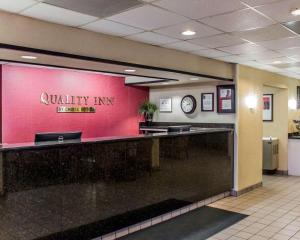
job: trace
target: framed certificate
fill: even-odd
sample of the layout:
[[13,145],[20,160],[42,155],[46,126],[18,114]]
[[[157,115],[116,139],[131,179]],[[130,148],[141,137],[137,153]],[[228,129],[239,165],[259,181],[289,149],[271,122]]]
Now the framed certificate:
[[233,85],[219,85],[221,86],[217,86],[217,112],[220,113],[235,113],[235,86]]
[[273,120],[273,94],[263,94],[263,121],[267,121],[272,122]]
[[201,111],[206,112],[213,112],[214,110],[214,93],[202,93],[201,96]]
[[160,98],[160,104],[159,106],[160,112],[172,112],[172,98]]

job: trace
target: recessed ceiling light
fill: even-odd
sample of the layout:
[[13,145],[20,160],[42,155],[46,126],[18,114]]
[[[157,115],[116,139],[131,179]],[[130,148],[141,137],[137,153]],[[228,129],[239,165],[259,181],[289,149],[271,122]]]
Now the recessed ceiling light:
[[273,64],[281,64],[282,62],[278,60],[273,62],[271,63]]
[[134,69],[127,69],[123,71],[127,72],[132,73],[137,71]]
[[300,14],[300,9],[296,8],[297,9],[293,9],[291,12],[291,14],[295,16],[299,16]]
[[200,79],[197,77],[191,77],[190,80],[195,81]]
[[32,60],[37,59],[37,57],[28,55],[25,55],[21,56],[21,58],[26,59]]
[[196,32],[191,30],[188,30],[184,31],[180,34],[187,36],[191,36],[196,34]]

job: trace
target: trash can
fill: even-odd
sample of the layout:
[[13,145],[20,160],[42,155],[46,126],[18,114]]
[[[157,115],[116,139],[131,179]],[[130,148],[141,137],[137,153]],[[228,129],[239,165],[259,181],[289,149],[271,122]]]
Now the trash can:
[[275,174],[277,170],[278,166],[278,148],[279,142],[278,138],[274,137],[264,137],[263,140],[263,173],[266,174]]

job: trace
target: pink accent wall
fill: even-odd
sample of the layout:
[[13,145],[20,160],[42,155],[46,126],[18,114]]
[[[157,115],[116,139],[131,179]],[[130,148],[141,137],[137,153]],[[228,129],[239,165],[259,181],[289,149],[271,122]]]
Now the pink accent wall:
[[[83,138],[107,136],[132,135],[138,133],[138,124],[141,118],[138,114],[138,105],[149,97],[149,92],[148,88],[129,87],[124,85],[125,78],[68,70],[63,70],[7,65],[2,65],[2,143],[12,143],[29,142],[34,141],[34,135],[38,132],[69,131],[83,131]],[[40,96],[42,92],[46,92],[50,94],[56,94],[80,96],[90,96],[88,106],[92,106],[96,108],[96,113],[57,113],[57,105],[45,105],[40,102]],[[115,101],[113,106],[94,106],[93,96],[102,96],[115,97]],[[61,106],[69,106],[65,104]]]

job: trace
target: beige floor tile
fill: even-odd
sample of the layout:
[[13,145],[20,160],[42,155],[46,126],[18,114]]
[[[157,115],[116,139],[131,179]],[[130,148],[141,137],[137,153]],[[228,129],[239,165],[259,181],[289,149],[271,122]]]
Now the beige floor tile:
[[249,240],[266,240],[269,239],[262,236],[257,235],[253,235],[250,239],[249,237]]
[[252,234],[247,232],[241,231],[235,234],[234,235],[234,236],[245,239],[248,239],[254,235]]
[[287,240],[291,237],[286,235],[280,234],[276,234],[270,239],[275,240]]
[[275,232],[271,232],[263,230],[261,230],[261,231],[256,234],[258,235],[266,238],[270,238],[276,234]]
[[231,196],[213,203],[211,206],[222,209],[229,210],[245,214],[250,216],[243,220],[224,230],[218,235],[213,236],[211,240],[215,239],[222,240],[242,240],[246,239],[257,240],[264,240],[268,239],[273,240],[300,240],[300,177],[272,176],[263,176],[263,187],[254,190],[238,197],[233,197]]

